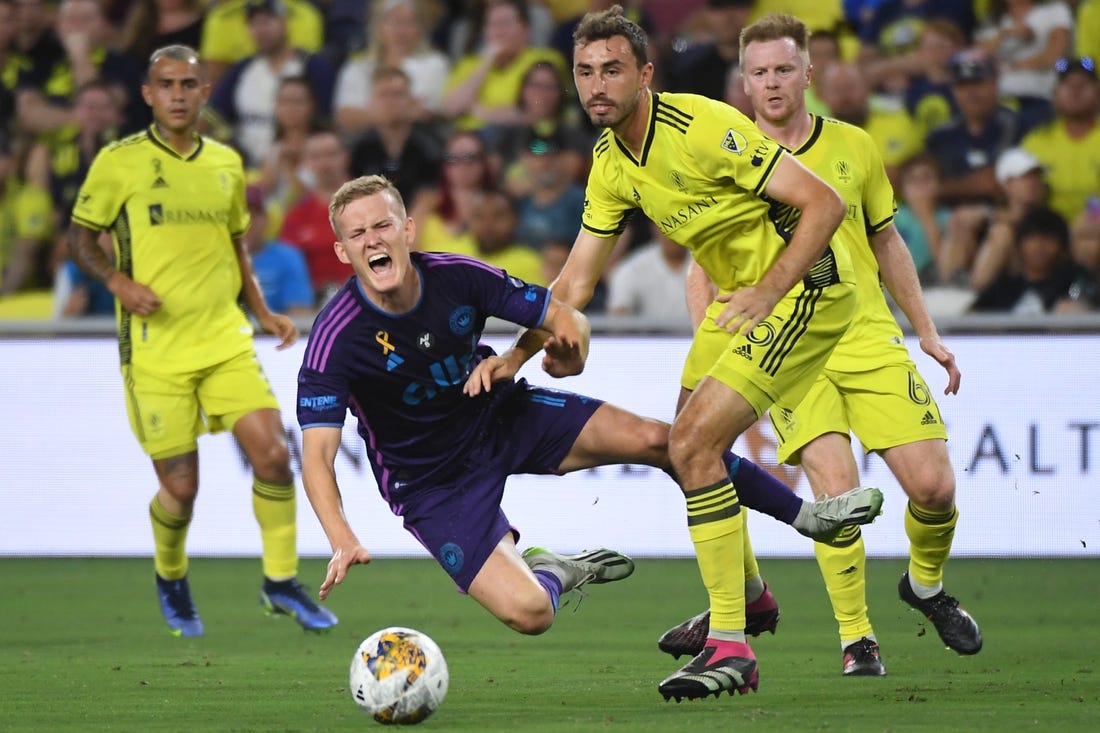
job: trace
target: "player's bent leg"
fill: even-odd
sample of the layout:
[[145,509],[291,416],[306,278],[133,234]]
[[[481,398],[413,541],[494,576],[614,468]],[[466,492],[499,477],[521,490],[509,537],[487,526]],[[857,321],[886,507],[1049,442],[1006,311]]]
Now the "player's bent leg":
[[560,581],[555,585],[555,578],[548,573],[541,578],[529,568],[517,551],[512,534],[508,533],[496,546],[467,589],[468,594],[500,621],[519,633],[535,635],[545,632],[553,623],[558,597],[563,591]]
[[158,599],[162,614],[173,636],[195,637],[204,635],[204,626],[192,598],[187,578],[188,560],[186,553],[186,540],[198,487],[198,459],[196,451],[188,449],[183,454],[154,458],[153,464],[161,486],[149,506],[149,514],[153,532],[155,577]]
[[560,472],[568,472],[603,465],[622,463],[631,463],[656,467],[668,471],[671,467],[668,455],[668,438],[670,427],[667,423],[639,416],[609,403],[604,403],[592,414],[559,467]]

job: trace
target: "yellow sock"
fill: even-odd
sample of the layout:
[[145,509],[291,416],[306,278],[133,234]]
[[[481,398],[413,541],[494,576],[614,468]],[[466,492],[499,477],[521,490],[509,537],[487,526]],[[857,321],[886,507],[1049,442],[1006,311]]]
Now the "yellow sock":
[[283,580],[295,577],[297,573],[298,557],[296,549],[296,504],[294,484],[279,484],[266,482],[254,477],[252,499],[254,514],[260,526],[263,549],[263,572],[266,577],[273,580]]
[[723,631],[742,631],[745,626],[745,604],[743,550],[743,517],[736,493],[731,482],[725,481],[685,493],[687,503],[688,527],[694,545],[701,576],[710,598],[711,629]]
[[866,602],[866,555],[860,527],[854,526],[846,528],[830,543],[814,542],[815,553],[837,621],[842,642],[856,641],[873,633]]
[[[746,591],[746,602],[750,603],[756,600],[763,594],[764,588],[763,580],[759,579],[760,571],[758,563],[754,553],[747,525],[748,518],[747,513],[742,512],[742,535],[744,576]],[[750,590],[755,591],[750,594]]]
[[191,513],[184,516],[172,515],[161,503],[155,495],[149,506],[149,513],[153,531],[154,545],[154,562],[156,573],[166,580],[178,580],[186,576],[188,568],[188,561],[185,548],[188,529],[191,521]]
[[948,559],[959,514],[957,508],[953,507],[948,513],[938,513],[916,506],[909,501],[904,519],[905,530],[910,542],[910,552],[909,573],[912,580],[924,586],[937,587],[942,584],[944,566]]

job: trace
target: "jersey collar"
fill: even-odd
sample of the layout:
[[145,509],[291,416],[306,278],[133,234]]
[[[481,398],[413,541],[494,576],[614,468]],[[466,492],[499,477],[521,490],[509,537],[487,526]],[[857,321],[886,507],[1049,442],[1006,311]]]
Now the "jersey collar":
[[792,151],[794,155],[798,156],[811,149],[821,135],[824,123],[823,118],[817,115],[811,114],[811,132],[807,138],[798,149]]
[[655,92],[651,92],[649,96],[649,102],[650,106],[648,123],[645,141],[643,145],[642,152],[640,160],[635,158],[633,154],[625,144],[612,132],[616,144],[627,159],[639,167],[644,167],[648,159],[648,155],[655,136],[657,111],[659,103],[659,94]]
[[196,132],[192,132],[192,137],[195,144],[189,153],[185,155],[179,153],[158,134],[155,122],[147,130],[147,134],[150,140],[158,147],[175,157],[183,160],[190,161],[198,157],[203,148],[203,138]]

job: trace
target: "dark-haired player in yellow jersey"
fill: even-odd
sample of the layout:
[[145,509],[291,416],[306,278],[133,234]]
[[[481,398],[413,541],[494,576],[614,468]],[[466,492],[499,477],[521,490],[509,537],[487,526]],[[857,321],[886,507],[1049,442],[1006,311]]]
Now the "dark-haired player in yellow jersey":
[[[686,246],[722,291],[696,341],[720,333],[725,347],[720,357],[691,350],[681,384],[693,389],[675,420],[670,433],[670,457],[686,498],[689,530],[711,605],[711,629],[703,649],[691,662],[661,682],[658,689],[665,698],[695,698],[757,688],[758,672],[754,655],[745,638],[746,612],[743,515],[736,490],[721,459],[722,453],[781,396],[796,404],[810,387],[848,325],[855,308],[854,274],[848,253],[829,245],[845,209],[837,193],[729,105],[696,95],[656,93],[649,89],[653,74],[644,33],[616,7],[585,16],[574,34],[574,77],[580,98],[594,124],[605,129],[595,145],[581,231],[553,288],[554,296],[576,307],[588,302],[608,256],[632,213],[640,209],[672,240]],[[542,338],[528,332],[512,349],[521,361],[539,350]]]
[[[237,301],[240,296],[261,325],[289,347],[298,336],[292,321],[268,309],[241,239],[249,226],[242,163],[236,151],[195,133],[196,120],[210,92],[194,49],[170,45],[151,54],[143,97],[153,110],[154,122],[148,129],[105,147],[95,158],[75,203],[68,245],[75,263],[115,294],[123,384],[132,430],[153,464],[160,486],[149,507],[155,550],[156,584],[163,614],[174,636],[202,636],[204,627],[190,595],[185,541],[198,488],[197,439],[202,433],[230,429],[253,466],[252,502],[262,538],[264,579],[259,597],[268,611],[292,616],[306,630],[323,630],[338,623],[334,614],[313,602],[297,581],[295,489],[279,407],[256,357],[250,325]],[[113,233],[116,261],[112,264],[95,241],[104,229]]]
[[[911,255],[892,221],[896,208],[892,189],[873,139],[859,127],[809,114],[804,103],[812,69],[807,51],[808,30],[801,20],[787,14],[770,14],[742,30],[741,55],[745,90],[752,102],[757,125],[836,189],[847,203],[847,214],[835,237],[851,252],[857,275],[858,313],[801,404],[780,397],[770,412],[781,462],[801,464],[816,496],[833,496],[859,481],[858,468],[851,450],[850,431],[855,433],[865,450],[880,453],[909,498],[904,524],[910,541],[910,563],[898,587],[902,599],[931,619],[945,645],[961,654],[974,654],[982,648],[982,638],[977,624],[943,588],[942,579],[957,520],[954,476],[946,446],[947,433],[933,396],[910,357],[881,287],[885,284],[917,332],[922,350],[944,367],[949,377],[945,394],[957,392],[961,377],[952,352],[944,345],[926,309]],[[850,526],[829,542],[815,542],[815,551],[839,626],[844,675],[886,675],[868,615],[865,590],[866,555],[859,526]],[[674,654],[696,653],[705,639],[705,612],[664,634],[659,645]],[[693,312],[700,315],[712,295],[701,269],[692,273]],[[712,347],[717,354],[725,345],[716,342]]]

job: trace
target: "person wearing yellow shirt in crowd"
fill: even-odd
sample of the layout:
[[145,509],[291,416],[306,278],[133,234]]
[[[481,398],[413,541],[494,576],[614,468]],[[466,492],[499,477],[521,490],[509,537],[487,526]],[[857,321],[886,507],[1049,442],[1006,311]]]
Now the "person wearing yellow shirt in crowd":
[[540,61],[550,61],[565,78],[567,66],[560,54],[549,48],[528,48],[530,29],[526,4],[521,0],[488,0],[482,31],[482,47],[479,53],[468,54],[458,61],[449,77],[442,107],[445,116],[456,120],[456,127],[461,130],[481,129],[521,123],[524,116],[517,103],[524,75],[531,66]]
[[515,236],[518,220],[513,202],[505,193],[495,190],[487,190],[477,196],[472,207],[469,225],[469,236],[455,241],[447,251],[470,256],[504,270],[510,275],[532,284],[545,285],[541,256],[534,250],[516,243]]
[[1084,0],[1077,5],[1074,46],[1076,56],[1094,59],[1100,58],[1100,0]]
[[[203,24],[200,51],[208,81],[214,86],[230,65],[255,54],[257,48],[248,28],[247,0],[225,0],[214,4],[207,13]],[[316,6],[307,0],[285,0],[288,45],[312,53],[318,52],[322,47],[324,39],[324,29],[323,16]]]
[[2,275],[0,282],[0,297],[12,294],[26,286],[48,287],[50,279],[48,270],[49,246],[53,229],[53,208],[49,193],[43,188],[32,186],[23,182],[6,132],[0,129],[0,271]]

